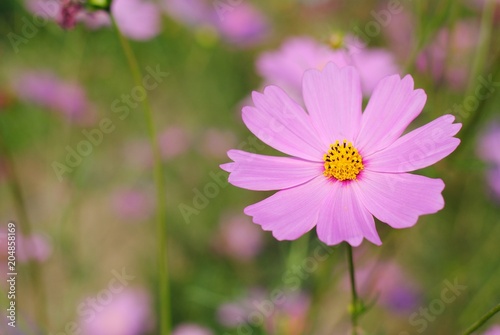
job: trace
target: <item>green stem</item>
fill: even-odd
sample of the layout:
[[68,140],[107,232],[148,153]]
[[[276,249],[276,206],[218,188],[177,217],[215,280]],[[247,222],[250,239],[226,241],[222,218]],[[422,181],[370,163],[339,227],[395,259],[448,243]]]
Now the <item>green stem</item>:
[[484,5],[482,13],[481,25],[479,39],[479,44],[476,53],[469,79],[469,85],[468,85],[466,97],[472,94],[475,88],[477,76],[483,72],[484,68],[487,58],[490,46],[491,36],[491,32],[493,27],[494,17],[494,11],[495,1],[491,0],[487,0]]
[[480,319],[477,321],[462,334],[465,335],[469,335],[471,334],[478,329],[483,325],[492,317],[497,313],[500,312],[500,303],[499,303],[489,311]]
[[[309,243],[309,235],[307,234],[297,240],[292,242],[287,260],[287,269],[291,271],[293,266],[298,264],[304,260],[307,256],[308,249]],[[300,280],[299,289],[302,284]]]
[[[473,63],[465,96],[465,100],[471,96],[474,96],[474,92],[477,84],[477,77],[484,72],[484,70],[491,43],[491,33],[494,21],[494,10],[495,2],[492,0],[486,0],[482,12],[481,25],[479,37],[479,42]],[[479,118],[480,108],[478,108],[473,112],[471,120],[465,124],[462,130],[462,139],[464,140],[467,138],[463,135],[466,129],[470,129],[476,122]],[[481,104],[477,107],[480,107],[484,104]]]
[[[469,82],[465,96],[465,99],[475,95],[474,91],[477,87],[477,77],[484,72],[485,65],[491,44],[491,32],[493,28],[494,20],[494,10],[495,2],[492,0],[487,0],[483,8],[478,48],[475,57],[469,79]],[[461,136],[463,142],[470,137],[474,136],[474,130],[481,117],[481,113],[486,105],[488,99],[480,99],[479,105],[475,110],[471,112],[468,122],[462,122],[463,126],[460,132]],[[492,64],[497,64],[500,57],[500,53],[497,53],[493,58]],[[456,151],[455,155],[464,149],[466,145],[460,145]],[[494,79],[500,74],[500,69],[494,74],[492,75]]]
[[[6,170],[9,188],[11,192],[19,221],[20,230],[24,236],[31,236],[32,230],[25,203],[20,182],[16,172],[15,165],[10,152],[6,146],[2,145],[0,151],[3,157]],[[33,285],[34,294],[35,298],[34,301],[36,317],[40,328],[47,330],[49,327],[46,304],[46,298],[43,283],[43,278],[42,269],[36,261],[30,261],[28,264],[30,277]],[[2,138],[0,139],[0,143],[4,143]]]
[[350,309],[352,328],[352,335],[357,335],[358,314],[358,308],[359,302],[356,288],[355,271],[353,256],[352,248],[350,244],[346,243],[347,249],[347,256],[349,268],[350,282],[351,286],[352,302],[351,311]]
[[[156,219],[157,221],[158,255],[159,277],[159,319],[160,335],[166,335],[170,334],[170,328],[171,320],[169,280],[168,270],[167,253],[166,201],[165,181],[162,169],[162,163],[156,131],[153,119],[153,113],[147,96],[142,102],[152,149],[154,163],[154,179],[156,187],[157,207]],[[136,85],[142,86],[141,73],[139,66],[133,51],[127,39],[121,33],[115,23],[115,27],[133,77]]]

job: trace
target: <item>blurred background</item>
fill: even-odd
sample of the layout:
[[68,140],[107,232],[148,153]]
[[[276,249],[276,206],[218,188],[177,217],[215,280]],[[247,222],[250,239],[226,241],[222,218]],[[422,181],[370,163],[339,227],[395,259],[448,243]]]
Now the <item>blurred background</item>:
[[[159,319],[156,210],[153,164],[142,100],[149,98],[159,142],[165,180],[172,323],[175,335],[245,334],[314,335],[348,334],[350,327],[349,311],[350,294],[344,248],[323,246],[313,231],[296,241],[279,242],[243,214],[243,208],[271,194],[232,188],[219,165],[228,161],[226,150],[236,148],[266,154],[274,152],[255,138],[241,123],[240,108],[250,103],[250,93],[273,83],[300,97],[300,76],[306,68],[319,68],[341,56],[360,70],[366,102],[377,81],[389,74],[410,74],[429,97],[425,109],[410,129],[451,113],[463,124],[460,147],[450,157],[418,173],[444,179],[446,208],[434,215],[421,217],[414,228],[395,231],[378,221],[377,225],[383,244],[380,248],[365,241],[355,252],[359,293],[370,307],[361,320],[362,334],[458,334],[500,301],[500,2],[488,0],[295,1],[205,0],[114,0],[111,9],[117,23],[115,28],[106,12],[89,9],[103,6],[104,0],[82,3],[71,0],[1,0],[0,7],[0,205],[1,313],[8,314],[7,222],[16,222],[17,236],[16,328],[10,327],[6,315],[0,321],[0,334],[39,334],[126,335],[157,334]],[[129,41],[141,73],[141,86],[134,82],[117,30]],[[478,334],[499,334],[500,314],[481,328]]]

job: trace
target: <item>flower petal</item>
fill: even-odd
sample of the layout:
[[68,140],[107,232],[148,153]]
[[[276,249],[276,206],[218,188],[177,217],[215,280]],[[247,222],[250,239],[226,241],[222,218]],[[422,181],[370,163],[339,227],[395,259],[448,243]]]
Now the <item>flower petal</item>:
[[312,69],[305,72],[303,79],[303,92],[305,104],[314,125],[319,132],[322,139],[326,145],[333,143],[337,140],[341,141],[345,139],[353,141],[357,135],[361,122],[361,111],[362,97],[360,81],[357,70],[353,67],[347,66],[340,69],[333,63],[329,62],[322,72]]
[[364,112],[362,117],[361,128],[356,142],[356,146],[362,155],[369,155],[377,151],[387,147],[393,143],[399,138],[411,121],[415,119],[421,112],[426,102],[426,94],[422,89],[414,90],[414,85],[412,77],[408,75],[401,79],[398,74],[382,79],[375,89]]
[[321,208],[317,227],[317,231],[319,239],[328,245],[335,245],[345,241],[354,246],[359,246],[364,238],[377,245],[382,245],[381,241],[376,230],[374,218],[357,197],[351,185],[357,182],[332,182],[333,186]]
[[367,97],[371,94],[377,85],[384,77],[399,73],[400,71],[398,67],[393,53],[382,49],[372,49],[364,47],[360,52],[352,52],[351,57],[354,65],[359,71],[363,92]]
[[417,221],[420,215],[436,213],[444,207],[444,200],[441,194],[444,188],[444,182],[440,179],[434,179],[418,175],[404,173],[398,174],[373,172],[367,170],[362,172],[357,182],[352,184],[357,195],[369,212],[382,221],[394,228],[405,228],[413,226]]
[[230,173],[229,182],[235,186],[247,189],[260,191],[277,190],[292,187],[306,182],[321,174],[323,170],[323,164],[290,157],[279,157],[260,155],[237,150],[230,150],[227,155],[235,162],[222,165],[220,167]]
[[325,145],[321,143],[312,125],[308,115],[300,105],[287,96],[286,92],[275,86],[267,86],[263,94],[254,91],[252,96],[255,107],[244,107],[242,111],[243,121],[252,133],[265,143],[280,151],[293,156],[315,161],[321,161],[325,150]]
[[408,172],[427,167],[437,162],[452,153],[460,143],[459,139],[453,137],[461,129],[461,124],[453,124],[455,116],[447,114],[401,137],[388,147],[365,158],[364,156],[365,169],[374,171],[385,172]]
[[293,240],[298,238],[309,231],[316,225],[319,211],[329,191],[331,191],[330,182],[323,176],[320,176],[308,182],[298,186],[280,191],[258,203],[249,206],[245,208],[244,213],[253,217],[253,222],[261,225],[264,230],[272,231],[274,237],[279,240]]

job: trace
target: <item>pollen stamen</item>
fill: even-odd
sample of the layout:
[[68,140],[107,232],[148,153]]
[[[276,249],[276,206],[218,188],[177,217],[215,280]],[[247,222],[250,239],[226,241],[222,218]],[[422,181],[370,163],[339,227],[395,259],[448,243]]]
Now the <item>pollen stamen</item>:
[[332,177],[340,181],[351,180],[356,180],[357,176],[364,168],[362,158],[357,149],[352,144],[352,143],[345,140],[341,143],[337,140],[335,143],[330,145],[330,148],[323,158],[325,162],[324,167],[325,169],[323,173],[326,177]]

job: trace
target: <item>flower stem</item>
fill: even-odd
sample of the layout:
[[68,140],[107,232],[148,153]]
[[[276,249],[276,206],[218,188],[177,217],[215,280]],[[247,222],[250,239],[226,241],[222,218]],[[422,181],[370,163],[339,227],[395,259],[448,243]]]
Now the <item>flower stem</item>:
[[[142,102],[152,149],[154,165],[153,170],[156,189],[157,207],[156,219],[157,223],[157,236],[158,240],[157,253],[159,272],[159,331],[159,335],[166,335],[170,334],[170,329],[171,319],[169,277],[168,273],[167,250],[166,203],[165,181],[162,169],[162,163],[156,131],[153,119],[153,113],[147,96]],[[115,27],[123,50],[136,85],[142,86],[141,73],[137,60],[131,47],[127,39],[121,33],[115,23]]]
[[464,332],[463,335],[469,335],[471,334],[478,329],[497,313],[500,312],[500,303],[499,303],[489,311],[480,319],[477,321]]
[[355,271],[353,256],[352,248],[350,244],[346,243],[347,249],[347,257],[349,268],[350,282],[351,286],[352,302],[351,309],[350,309],[352,328],[352,335],[357,335],[357,331],[358,317],[359,316],[358,309],[359,302],[358,301],[358,296],[356,288]]
[[[286,264],[288,271],[292,271],[293,266],[298,264],[304,260],[307,256],[308,249],[309,243],[309,235],[305,235],[297,240],[292,242],[289,252]],[[300,282],[298,290],[302,284],[302,279]]]
[[[0,151],[4,161],[8,181],[8,185],[13,199],[19,221],[20,230],[24,236],[31,236],[32,230],[22,191],[21,184],[17,175],[14,162],[9,149],[5,146],[1,144]],[[33,286],[34,294],[34,303],[36,318],[38,322],[38,326],[42,329],[49,330],[49,323],[47,314],[45,290],[43,284],[43,278],[42,269],[36,261],[30,261],[28,264],[30,278]],[[3,138],[1,138],[0,143],[4,143]]]
[[[492,0],[487,0],[484,4],[482,15],[480,32],[478,45],[470,74],[469,81],[465,95],[465,99],[476,95],[475,90],[478,84],[478,77],[483,74],[486,66],[487,59],[491,49],[491,38],[494,21],[494,10],[495,2]],[[480,99],[480,104],[473,112],[469,121],[464,123],[464,127],[461,129],[462,141],[473,135],[472,129],[473,129],[480,118],[481,114],[481,110],[484,106],[485,99]]]
[[480,32],[479,37],[479,42],[469,79],[469,84],[467,90],[467,95],[471,95],[473,93],[477,80],[477,76],[483,72],[487,58],[491,45],[491,38],[494,20],[494,14],[495,0],[486,0],[483,7]]

